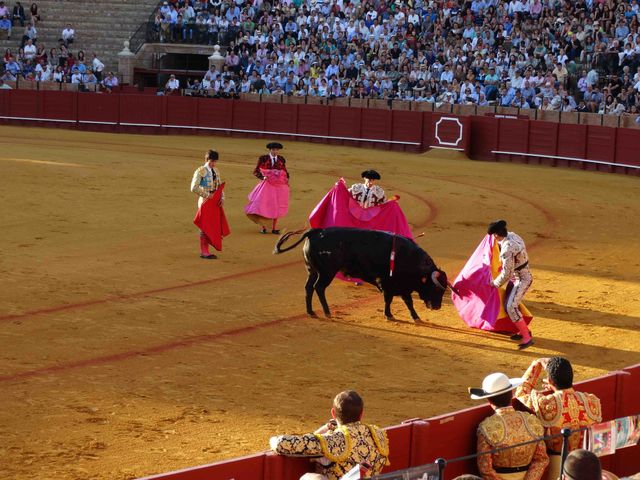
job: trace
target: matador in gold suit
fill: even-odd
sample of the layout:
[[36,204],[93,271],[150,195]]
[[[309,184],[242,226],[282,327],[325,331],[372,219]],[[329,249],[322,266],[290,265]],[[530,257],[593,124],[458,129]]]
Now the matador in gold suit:
[[[495,373],[486,377],[481,389],[469,389],[472,399],[487,399],[496,413],[479,423],[477,431],[477,463],[479,471],[484,480],[541,480],[549,461],[544,442],[542,438],[544,430],[539,420],[533,414],[516,411],[511,405],[513,389],[520,383],[521,379],[510,379],[502,373]],[[506,447],[512,447],[494,453],[480,454],[496,449],[501,449]],[[540,438],[539,441],[522,445],[517,444],[533,441]]]
[[[375,475],[380,473],[384,466],[388,464],[389,446],[385,431],[375,426],[362,423],[360,419],[362,412],[362,401],[355,391],[347,391],[337,395],[331,412],[337,421],[332,421],[312,433],[301,435],[283,435],[270,438],[270,445],[272,450],[279,454],[315,457],[321,457],[316,462],[316,474],[306,474],[301,478],[312,480],[326,479],[331,480],[337,480],[358,464],[367,466],[369,475]],[[349,407],[349,402],[355,403],[356,407]]]
[[[563,428],[574,430],[601,422],[602,418],[601,404],[599,398],[593,394],[575,391],[573,387],[573,370],[569,361],[562,357],[554,357],[534,360],[526,371],[523,377],[524,383],[517,388],[515,395],[523,403],[537,416],[545,429],[545,435],[558,435]],[[547,479],[556,480],[560,473],[561,454],[563,439],[559,436],[546,441],[547,451],[550,456],[550,464]],[[573,434],[569,438],[569,451],[581,448],[584,431]],[[545,369],[548,375],[548,386],[552,392],[536,390],[535,387],[541,375]]]

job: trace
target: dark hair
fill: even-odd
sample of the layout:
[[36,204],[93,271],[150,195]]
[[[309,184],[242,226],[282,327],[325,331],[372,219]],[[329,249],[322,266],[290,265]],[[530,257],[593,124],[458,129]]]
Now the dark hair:
[[482,477],[479,477],[475,475],[469,474],[464,474],[454,478],[454,480],[482,480]]
[[570,361],[562,357],[556,356],[549,359],[546,369],[549,378],[553,384],[555,386],[559,389],[564,389],[571,388],[573,384],[573,371]]
[[207,154],[207,159],[210,160],[218,160],[219,156],[216,150],[209,150]]
[[344,391],[335,396],[333,403],[333,406],[336,418],[341,424],[346,424],[355,422],[361,419],[363,408],[363,401],[359,394],[352,390]]
[[504,220],[499,220],[489,224],[487,231],[488,234],[496,234],[502,237],[506,237],[508,232],[507,231],[507,222]]
[[501,394],[490,397],[487,398],[488,402],[495,407],[500,408],[506,407],[511,405],[511,401],[513,396],[513,390],[508,391]]
[[582,449],[577,449],[569,453],[564,464],[563,471],[564,476],[570,480],[600,480],[602,475],[602,471],[599,458],[593,452]]

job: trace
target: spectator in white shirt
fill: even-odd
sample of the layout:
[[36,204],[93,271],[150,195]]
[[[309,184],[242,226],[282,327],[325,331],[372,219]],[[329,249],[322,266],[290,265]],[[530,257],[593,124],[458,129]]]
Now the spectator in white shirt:
[[29,39],[28,38],[27,42],[24,47],[24,54],[26,59],[33,59],[35,56],[37,52],[36,46],[33,44],[33,40]]
[[62,35],[61,40],[67,47],[71,44],[72,44],[74,40],[75,32],[71,25],[72,24],[67,24],[66,28],[62,30]]
[[102,81],[102,72],[105,66],[98,58],[95,52],[93,53],[92,68],[92,69],[98,82]]
[[167,82],[165,86],[165,89],[168,94],[173,92],[179,90],[180,86],[179,80],[172,74]]

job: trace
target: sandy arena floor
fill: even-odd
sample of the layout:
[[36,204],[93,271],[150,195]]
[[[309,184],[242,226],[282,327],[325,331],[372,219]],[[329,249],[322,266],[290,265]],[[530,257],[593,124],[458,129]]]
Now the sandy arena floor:
[[[367,421],[387,426],[412,417],[426,417],[473,405],[465,391],[495,369],[518,376],[535,357],[562,354],[573,360],[579,380],[640,362],[640,267],[639,178],[546,167],[476,162],[436,153],[421,155],[288,142],[283,151],[291,171],[292,208],[281,227],[302,229],[310,210],[341,175],[354,182],[363,168],[378,168],[387,193],[400,195],[403,208],[416,233],[426,232],[419,242],[453,279],[483,236],[488,222],[502,216],[528,242],[535,281],[526,303],[534,315],[535,347],[520,353],[506,337],[467,329],[448,300],[438,313],[416,305],[427,325],[415,326],[399,298],[394,304],[398,323],[384,321],[382,296],[372,287],[333,283],[327,294],[335,319],[311,319],[304,316],[304,269],[300,250],[276,256],[271,253],[277,237],[260,235],[243,214],[246,196],[256,182],[250,173],[267,140],[195,137],[112,135],[49,129],[1,127],[0,174],[1,221],[0,252],[0,479],[128,479],[265,450],[271,434],[308,431],[327,419],[332,395],[345,388],[355,388],[365,397]],[[219,167],[227,185],[226,210],[232,230],[218,261],[199,259],[197,229],[191,224],[197,200],[189,191],[190,177],[209,147],[221,152]]]

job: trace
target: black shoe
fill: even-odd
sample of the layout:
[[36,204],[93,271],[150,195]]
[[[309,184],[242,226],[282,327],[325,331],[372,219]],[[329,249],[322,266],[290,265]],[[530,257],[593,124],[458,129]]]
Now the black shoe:
[[[511,335],[510,338],[511,340],[518,341],[522,340],[522,338],[523,338],[521,334],[517,333],[518,334]],[[529,335],[531,335],[531,331],[529,330],[528,329]]]
[[276,235],[280,234],[280,230],[276,229],[274,229],[270,232],[273,234],[278,234]]
[[518,349],[521,350],[523,350],[533,345],[534,345],[534,343],[533,339],[530,339],[528,342],[521,344],[518,345]]
[[206,255],[201,253],[200,258],[205,259],[217,259],[217,256],[214,254],[210,254]]
[[260,232],[262,234],[266,234],[268,233],[266,228],[264,227],[263,226]]

